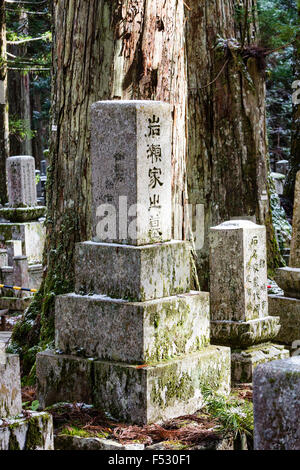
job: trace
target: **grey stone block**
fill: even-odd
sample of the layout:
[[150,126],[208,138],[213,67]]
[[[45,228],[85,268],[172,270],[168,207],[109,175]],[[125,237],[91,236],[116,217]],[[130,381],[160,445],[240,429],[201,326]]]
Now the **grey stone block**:
[[[79,359],[73,356],[63,356],[48,352],[39,354],[37,362],[38,390],[38,396],[42,406],[50,405],[62,401],[82,401],[93,404],[108,412],[116,419],[138,424],[143,424],[163,421],[180,415],[193,413],[203,406],[202,387],[207,386],[221,393],[229,393],[230,387],[230,348],[210,346],[199,352],[154,365],[131,365],[124,363],[101,361],[90,361],[86,359]],[[78,360],[81,365],[82,374],[78,366]]]
[[0,353],[0,418],[14,417],[20,414],[22,410],[21,389],[20,372],[19,357],[15,355]]
[[211,321],[211,336],[213,344],[219,344],[233,347],[234,348],[246,348],[253,345],[275,339],[280,331],[280,321],[279,316],[270,316],[262,318],[244,322],[222,321]]
[[120,101],[101,101],[93,104],[91,108],[91,155],[92,177],[92,228],[94,241],[110,242],[139,245],[171,240],[171,156],[172,124],[171,107],[167,103],[152,101]]
[[190,248],[187,242],[174,241],[160,244],[149,245],[140,247],[123,245],[87,242],[77,244],[75,258],[75,276],[76,280],[75,289],[76,293],[88,293],[104,294],[116,298],[128,299],[132,301],[142,301],[169,296],[180,293],[188,292],[190,288]]
[[253,388],[254,418],[254,450],[300,450],[300,357],[294,357],[289,359],[276,361],[257,367],[254,373]]
[[284,267],[286,268],[281,268],[277,269],[274,279],[275,281],[284,292],[286,297],[296,298],[300,299],[300,268]]
[[7,183],[8,197],[10,206],[15,208],[27,206],[36,206],[37,200],[35,177],[35,159],[31,156],[11,156],[6,161]]
[[269,315],[275,315],[280,317],[280,323],[281,327],[276,339],[278,342],[291,346],[294,341],[300,340],[300,299],[293,298],[275,295],[269,295]]
[[83,359],[78,357],[71,357],[60,355],[56,355],[49,351],[45,351],[38,354],[36,362],[38,399],[42,408],[55,403],[64,401],[92,403],[93,392],[92,361]]
[[165,360],[178,355],[194,352],[209,344],[209,293],[191,291],[190,293],[145,302],[135,303],[98,296],[82,296],[71,294],[57,297],[55,312],[56,348],[67,354],[80,354],[86,357],[95,357],[107,360],[122,361],[132,363],[142,363]]
[[0,450],[54,450],[53,429],[53,425],[52,416],[46,413],[28,412],[27,413],[27,417],[17,419],[7,420],[3,423],[0,422]]
[[64,435],[60,434],[55,439],[55,450],[110,450],[110,451],[114,450],[118,451],[123,450],[129,450],[133,451],[140,450],[144,450],[145,446],[142,444],[131,444],[123,445],[116,441],[108,439],[96,438],[85,438],[76,436]]
[[231,359],[231,378],[233,383],[250,383],[253,379],[253,372],[258,365],[268,362],[276,360],[289,358],[289,351],[285,349],[283,345],[277,345],[269,343],[265,343],[254,346],[241,351],[239,350],[232,350]]

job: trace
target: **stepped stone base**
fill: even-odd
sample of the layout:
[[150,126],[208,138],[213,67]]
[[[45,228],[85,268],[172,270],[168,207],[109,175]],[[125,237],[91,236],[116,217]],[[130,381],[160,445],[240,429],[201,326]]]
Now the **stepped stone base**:
[[87,294],[91,293],[100,294],[106,293],[109,297],[126,299],[133,301],[142,301],[171,296],[180,293],[188,292],[190,284],[190,251],[189,246],[186,242],[176,241],[143,246],[134,246],[115,244],[88,242],[76,244],[76,255],[75,274],[76,282],[75,293]]
[[55,324],[56,338],[56,347],[63,353],[130,363],[157,362],[181,355],[189,354],[209,345],[210,328],[209,319],[209,293],[192,291],[190,293],[144,302],[135,303],[112,299],[104,296],[82,296],[71,294],[57,297],[55,306],[56,318]]
[[300,340],[300,299],[274,295],[269,295],[269,311],[270,315],[275,315],[280,317],[280,321],[281,327],[279,333],[276,338],[276,341],[291,346],[294,341]]
[[21,390],[19,356],[15,355],[8,355],[2,352],[0,354],[0,415],[1,419],[6,418],[9,416],[16,416],[20,414],[22,410]]
[[0,450],[54,450],[53,427],[52,417],[46,413],[27,412],[27,418],[11,419],[6,421],[5,426],[2,422],[0,429]]
[[138,424],[160,422],[180,415],[193,413],[203,406],[202,387],[206,385],[221,393],[230,393],[230,349],[225,347],[209,346],[201,351],[166,362],[153,365],[132,365],[121,363],[83,359],[72,356],[58,355],[48,351],[39,353],[37,357],[38,396],[42,407],[61,401],[82,401],[96,405],[112,415],[115,419]]
[[280,318],[275,316],[269,316],[263,318],[251,320],[245,322],[229,321],[211,321],[211,336],[213,344],[217,344],[229,346],[237,348],[245,348],[260,343],[272,340],[277,337],[280,327]]
[[233,350],[231,356],[231,377],[233,383],[248,383],[252,382],[254,369],[259,365],[268,362],[281,359],[289,358],[289,351],[285,349],[283,345],[277,345],[269,343],[264,343],[241,351]]
[[28,264],[40,263],[42,260],[45,236],[45,227],[43,223],[38,221],[33,222],[13,223],[14,222],[0,223],[0,241],[4,243],[5,241],[10,240],[22,240],[22,254],[28,258]]
[[285,268],[280,268],[276,270],[275,281],[284,292],[285,296],[288,297],[300,299],[300,268],[284,267]]

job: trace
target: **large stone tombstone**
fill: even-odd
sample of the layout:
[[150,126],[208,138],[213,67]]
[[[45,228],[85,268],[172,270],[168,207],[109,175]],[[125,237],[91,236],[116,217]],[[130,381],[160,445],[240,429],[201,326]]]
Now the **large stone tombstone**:
[[7,178],[9,206],[14,208],[30,206],[31,207],[37,205],[37,199],[35,177],[35,162],[33,157],[29,156],[14,156],[8,158],[6,162]]
[[91,144],[92,190],[93,241],[124,243],[132,245],[141,245],[161,241],[167,241],[171,239],[171,147],[172,129],[171,106],[166,103],[147,101],[101,101],[92,105],[91,121],[92,135]]

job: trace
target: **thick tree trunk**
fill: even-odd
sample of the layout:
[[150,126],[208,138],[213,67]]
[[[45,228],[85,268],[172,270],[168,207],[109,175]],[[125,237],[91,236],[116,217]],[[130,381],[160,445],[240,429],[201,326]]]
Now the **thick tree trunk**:
[[294,53],[293,76],[293,81],[298,82],[296,86],[295,93],[295,102],[293,106],[292,126],[291,141],[291,153],[290,166],[291,166],[285,186],[285,195],[293,202],[294,198],[294,194],[296,174],[300,169],[300,104],[298,104],[300,96],[299,90],[300,86],[300,0],[298,0],[298,32],[294,46]]
[[265,84],[263,72],[260,68],[260,61],[256,59],[254,47],[257,33],[256,0],[233,1],[227,0],[204,1],[190,0],[187,25],[188,103],[188,186],[189,202],[193,204],[205,204],[205,228],[204,245],[197,250],[198,258],[197,265],[201,288],[207,288],[209,279],[208,258],[209,241],[208,232],[210,227],[236,216],[256,216],[257,223],[267,224],[269,243],[269,257],[277,262],[278,251],[270,218],[267,179],[267,149],[265,101]]
[[[174,109],[173,142],[173,202],[182,204],[185,196],[185,148],[186,144],[185,121],[186,77],[184,55],[184,14],[182,1],[172,0],[166,2],[159,0],[58,0],[53,2],[54,38],[53,58],[54,62],[53,82],[52,135],[47,197],[48,207],[45,259],[46,272],[42,287],[26,318],[31,318],[41,311],[41,340],[47,342],[53,338],[54,295],[72,291],[74,284],[74,243],[90,238],[90,223],[93,216],[90,212],[90,130],[89,117],[91,104],[97,100],[110,99],[149,99],[170,102]],[[14,334],[14,339],[27,348],[36,343],[39,327],[29,342],[21,337],[25,322]],[[175,232],[182,236],[182,220],[174,220]]]
[[9,155],[9,140],[8,117],[7,83],[6,49],[6,29],[5,6],[5,0],[0,0],[0,204],[4,204],[7,200],[6,175],[5,167],[6,159]]

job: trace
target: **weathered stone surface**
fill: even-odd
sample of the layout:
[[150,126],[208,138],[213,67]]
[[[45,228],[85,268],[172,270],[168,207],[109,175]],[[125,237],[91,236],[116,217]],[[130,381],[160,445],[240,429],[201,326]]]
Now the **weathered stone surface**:
[[211,320],[247,321],[268,316],[267,293],[266,235],[265,226],[259,226],[249,221],[239,220],[222,223],[216,227],[211,228],[210,265]]
[[93,392],[92,361],[90,360],[72,356],[56,355],[49,351],[45,351],[38,354],[36,363],[38,394],[38,399],[42,408],[55,403],[63,401],[92,403]]
[[287,345],[291,346],[293,342],[300,339],[300,300],[293,298],[275,295],[269,295],[269,314],[281,317],[280,318],[280,323],[281,327],[276,339],[278,341]]
[[[111,242],[141,245],[161,241],[171,240],[171,137],[172,129],[171,106],[166,103],[151,101],[131,101],[105,101],[94,103],[91,109],[91,155],[92,177],[92,224],[94,241]],[[110,225],[105,228],[106,222]]]
[[254,372],[253,389],[254,415],[254,446],[255,450],[300,450],[300,357],[294,357],[287,360],[281,360],[272,362],[258,367]]
[[85,438],[77,436],[73,436],[60,434],[55,439],[55,450],[114,450],[118,451],[123,450],[129,450],[133,451],[140,450],[144,450],[145,446],[142,444],[131,444],[123,445],[116,441],[108,439],[96,438]]
[[[139,424],[158,422],[178,416],[195,412],[203,406],[203,400],[201,390],[203,386],[208,386],[221,393],[228,393],[230,389],[230,348],[210,346],[201,351],[170,361],[154,365],[131,365],[124,363],[101,361],[93,361],[72,356],[59,355],[49,352],[38,354],[37,364],[38,390],[39,401],[43,407],[61,401],[78,401],[88,403],[92,403],[108,412],[116,419]],[[81,372],[77,364],[80,363]]]
[[0,270],[3,267],[8,265],[8,254],[6,249],[0,249]]
[[[18,256],[13,258],[14,280],[14,285],[17,286],[22,287],[29,288],[29,283],[28,264],[28,260],[26,256]],[[28,296],[28,292],[24,291],[21,291],[17,293],[19,297],[23,297],[23,298]]]
[[152,366],[141,367],[122,363],[113,363],[98,361],[94,362],[95,374],[95,405],[104,407],[115,418],[122,421],[140,424],[159,422],[181,415],[194,413],[203,406],[201,387],[206,386],[224,393],[228,393],[230,388],[230,349],[221,347],[209,346],[202,351],[174,360]]
[[36,207],[16,208],[9,208],[11,207],[4,208],[0,208],[0,218],[8,220],[12,222],[22,222],[33,221],[45,216],[46,212],[46,207],[42,206],[34,206]]
[[156,244],[139,247],[135,246],[86,242],[77,244],[75,258],[75,276],[76,280],[75,289],[76,293],[89,293],[104,294],[116,298],[128,299],[132,301],[141,301],[170,296],[175,294],[188,292],[190,288],[190,247],[186,242],[172,242]]
[[300,299],[300,268],[283,267],[285,268],[280,268],[276,270],[276,273],[274,279],[275,281],[284,292],[286,297],[296,298]]
[[27,206],[37,206],[37,199],[35,177],[35,162],[33,157],[29,156],[14,156],[8,158],[6,161],[7,183],[9,206],[17,208]]
[[292,235],[291,246],[289,266],[293,267],[300,268],[300,171],[298,171],[296,176],[295,191],[294,199],[293,220],[293,230]]
[[232,350],[231,359],[231,378],[233,383],[248,383],[252,382],[253,372],[258,365],[271,361],[282,359],[289,358],[289,351],[285,349],[283,345],[277,345],[269,343],[261,344],[244,350],[237,350],[239,351]]
[[27,417],[5,421],[5,424],[0,422],[0,450],[54,450],[53,427],[52,417],[46,413],[41,413],[31,412],[27,411]]
[[20,414],[22,409],[21,392],[20,372],[19,357],[16,355],[7,355],[3,353],[0,353],[0,418],[14,417]]
[[28,258],[28,264],[34,264],[38,262],[42,262],[43,251],[45,238],[45,225],[41,222],[37,221],[35,222],[13,223],[0,223],[0,241],[4,243],[7,240],[22,240],[22,254]]
[[187,294],[138,303],[129,302],[108,298],[104,296],[82,296],[71,294],[56,297],[55,316],[56,347],[63,352],[69,354],[81,354],[87,357],[97,357],[103,359],[133,363],[141,363],[165,360],[175,356],[194,352],[209,344],[210,329],[209,320],[209,293],[191,291]]
[[253,345],[275,339],[280,331],[280,321],[279,316],[270,316],[262,318],[244,322],[222,321],[211,321],[211,336],[213,344],[219,344],[234,347],[246,348]]

